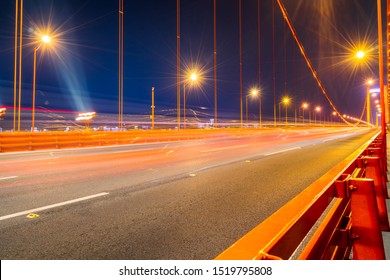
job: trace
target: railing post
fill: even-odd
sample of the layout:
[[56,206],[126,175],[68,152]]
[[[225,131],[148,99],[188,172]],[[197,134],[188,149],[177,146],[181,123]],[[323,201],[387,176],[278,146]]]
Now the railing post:
[[384,197],[385,199],[389,199],[390,198],[388,193],[387,190],[386,184],[388,180],[387,179],[387,163],[384,162],[384,158],[382,157],[382,153],[387,151],[381,148],[378,143],[374,145],[373,146],[373,147],[368,148],[366,154],[368,156],[374,156],[379,158],[379,168],[380,176],[384,190]]
[[387,193],[387,188],[385,179],[382,171],[381,162],[379,157],[372,157],[364,156],[363,160],[365,167],[365,172],[366,170],[365,177],[370,178],[374,180],[375,191],[377,204],[378,208],[379,219],[381,230],[389,232],[390,228],[386,203]]
[[375,193],[374,181],[371,179],[351,179],[349,182],[349,188],[351,192],[352,230],[353,248],[353,259],[358,260],[385,260],[385,255],[382,235],[380,227],[379,217]]

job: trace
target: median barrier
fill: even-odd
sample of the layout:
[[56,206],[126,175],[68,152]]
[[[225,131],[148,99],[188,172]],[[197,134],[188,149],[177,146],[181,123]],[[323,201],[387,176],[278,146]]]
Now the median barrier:
[[237,260],[285,260],[289,259],[320,260],[326,259],[383,260],[385,256],[383,241],[381,231],[389,231],[389,223],[385,200],[388,196],[386,186],[387,179],[383,159],[383,142],[379,133],[343,161],[307,188],[292,200],[216,257],[217,261],[230,259]]
[[0,153],[22,151],[30,151],[50,149],[58,149],[84,147],[104,146],[161,142],[177,141],[202,139],[210,137],[217,138],[223,137],[229,134],[237,133],[237,130],[188,130],[151,130],[147,131],[137,130],[112,132],[98,131],[80,131],[58,132],[29,132],[7,133],[0,133]]

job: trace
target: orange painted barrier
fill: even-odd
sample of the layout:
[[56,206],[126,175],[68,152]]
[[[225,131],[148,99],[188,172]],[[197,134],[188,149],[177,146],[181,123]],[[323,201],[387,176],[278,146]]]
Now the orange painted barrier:
[[[234,132],[227,130],[150,130],[146,131],[140,130],[122,131],[118,132],[94,131],[80,131],[58,132],[44,132],[34,133],[30,132],[8,133],[9,132],[0,133],[0,153],[22,151],[28,151],[50,149],[56,149],[101,146],[132,144],[158,142],[189,140],[202,139],[209,137],[222,137]],[[247,133],[251,133],[249,129]]]
[[219,255],[215,259],[220,260],[232,259],[237,260],[258,260],[297,259],[315,260],[330,259],[378,260],[385,259],[385,255],[381,230],[389,230],[389,223],[385,201],[387,194],[385,169],[381,156],[383,147],[380,147],[381,141],[378,134],[366,143],[353,154],[343,161],[297,196]]

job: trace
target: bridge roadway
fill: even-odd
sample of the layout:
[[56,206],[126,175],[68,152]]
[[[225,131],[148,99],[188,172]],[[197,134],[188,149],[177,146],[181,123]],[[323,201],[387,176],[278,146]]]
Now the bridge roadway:
[[212,259],[246,233],[373,136],[376,131],[356,128],[318,128],[303,130],[264,129],[253,135],[231,135],[224,138],[108,147],[0,154],[0,259]]

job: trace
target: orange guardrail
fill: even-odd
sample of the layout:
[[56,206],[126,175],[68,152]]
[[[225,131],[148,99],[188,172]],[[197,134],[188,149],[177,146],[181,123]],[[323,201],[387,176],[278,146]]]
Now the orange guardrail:
[[219,260],[243,260],[304,259],[308,260],[337,259],[374,260],[385,259],[384,245],[381,231],[390,231],[385,200],[388,196],[386,184],[387,180],[386,167],[383,160],[386,151],[379,133],[366,143],[353,154],[340,163],[284,206],[215,258]]

